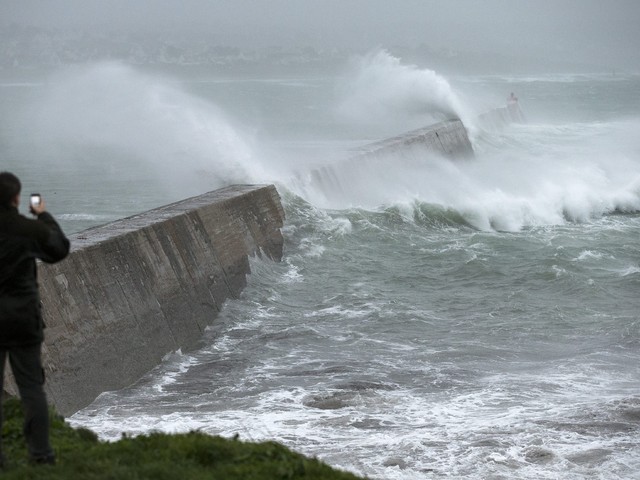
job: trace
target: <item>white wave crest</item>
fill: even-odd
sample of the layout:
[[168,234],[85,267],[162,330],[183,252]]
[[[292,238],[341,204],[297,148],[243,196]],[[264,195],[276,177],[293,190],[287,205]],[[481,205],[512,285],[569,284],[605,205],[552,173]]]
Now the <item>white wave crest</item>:
[[349,121],[364,124],[381,123],[388,126],[392,121],[402,126],[399,130],[408,129],[413,125],[423,126],[446,119],[459,118],[470,124],[471,117],[457,94],[446,79],[432,70],[420,68],[414,65],[405,65],[397,58],[391,55],[385,50],[377,50],[359,59],[354,70],[348,78],[342,92],[342,100],[338,108],[338,113]]

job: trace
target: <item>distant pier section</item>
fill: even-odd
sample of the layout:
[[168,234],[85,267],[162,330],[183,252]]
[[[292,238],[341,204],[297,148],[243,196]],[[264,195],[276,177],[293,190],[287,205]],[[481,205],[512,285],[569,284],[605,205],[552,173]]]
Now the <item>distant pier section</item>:
[[39,279],[46,326],[43,357],[47,379],[46,387],[49,400],[61,414],[68,415],[88,405],[102,392],[124,388],[158,365],[166,354],[181,349],[194,348],[202,337],[205,328],[212,324],[226,299],[237,297],[246,285],[246,275],[250,273],[249,256],[261,255],[278,261],[282,256],[284,211],[275,187],[246,185],[225,188],[159,208],[71,236],[72,252],[66,260],[55,265],[39,264]]
[[469,139],[467,130],[460,119],[452,119],[435,124],[380,141],[369,144],[359,148],[355,158],[363,157],[391,155],[401,153],[406,150],[415,147],[453,159],[474,157],[474,153],[472,145]]
[[350,192],[355,189],[366,190],[366,180],[368,171],[382,171],[401,164],[412,163],[423,168],[424,176],[429,174],[429,159],[434,156],[454,161],[474,158],[475,154],[465,126],[460,119],[451,119],[359,147],[350,152],[347,157],[338,161],[314,168],[303,174],[299,173],[295,179],[296,187],[302,191],[322,192],[329,204],[336,199],[343,199],[347,204],[350,200]]

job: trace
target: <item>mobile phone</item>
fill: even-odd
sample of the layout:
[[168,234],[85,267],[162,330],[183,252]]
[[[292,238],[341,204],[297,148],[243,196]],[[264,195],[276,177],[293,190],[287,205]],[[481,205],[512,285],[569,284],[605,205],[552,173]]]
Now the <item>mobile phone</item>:
[[38,193],[32,193],[30,196],[30,204],[32,207],[36,207],[40,206],[41,202],[41,195]]

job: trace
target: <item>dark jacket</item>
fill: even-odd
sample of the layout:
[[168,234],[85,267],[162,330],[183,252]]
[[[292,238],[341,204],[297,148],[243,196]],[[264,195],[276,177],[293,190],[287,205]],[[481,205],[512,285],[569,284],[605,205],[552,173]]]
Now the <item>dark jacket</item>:
[[27,346],[43,342],[43,326],[37,280],[36,258],[48,263],[54,263],[66,257],[69,251],[70,243],[52,216],[46,212],[39,215],[37,219],[29,219],[19,214],[17,207],[0,207],[0,347]]

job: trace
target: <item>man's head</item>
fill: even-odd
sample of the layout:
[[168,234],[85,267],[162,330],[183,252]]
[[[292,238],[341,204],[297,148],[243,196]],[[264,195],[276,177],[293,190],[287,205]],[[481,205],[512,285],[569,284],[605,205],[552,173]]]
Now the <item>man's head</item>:
[[21,184],[18,178],[10,172],[0,172],[0,206],[4,207],[17,206],[19,195],[21,191]]

